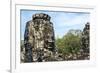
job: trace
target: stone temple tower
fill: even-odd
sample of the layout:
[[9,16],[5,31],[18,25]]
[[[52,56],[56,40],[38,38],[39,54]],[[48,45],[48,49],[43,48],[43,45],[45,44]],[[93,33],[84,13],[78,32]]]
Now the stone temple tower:
[[84,51],[84,52],[89,53],[90,43],[90,23],[88,22],[85,26],[83,30],[82,37],[82,47]]
[[51,17],[49,15],[42,13],[36,13],[38,14],[34,14],[32,17],[32,20],[28,21],[26,24],[25,32],[24,34],[24,38],[25,54],[25,62],[38,62],[47,61],[47,58],[53,55],[53,52],[55,52],[55,40],[54,31],[53,24],[54,23],[50,22]]
[[90,59],[90,23],[88,21],[85,25],[85,26],[82,33],[81,42],[81,47],[82,47],[81,51],[83,56],[81,56],[85,59]]

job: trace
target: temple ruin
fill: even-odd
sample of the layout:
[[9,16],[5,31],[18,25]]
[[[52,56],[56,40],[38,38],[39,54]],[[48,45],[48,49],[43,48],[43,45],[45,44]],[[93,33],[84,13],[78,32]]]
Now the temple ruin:
[[25,32],[24,37],[25,52],[25,62],[31,62],[38,61],[36,62],[41,61],[39,62],[43,61],[46,61],[46,58],[49,58],[47,57],[53,55],[53,52],[55,52],[55,38],[54,33],[53,24],[54,23],[50,22],[51,17],[49,15],[42,13],[38,13],[40,14],[35,14],[32,16],[32,20],[28,21],[26,24]]
[[71,53],[68,55],[69,54],[64,54],[64,55],[58,51],[59,47],[57,48],[55,44],[55,37],[53,23],[49,20],[51,20],[51,17],[47,14],[41,13],[37,13],[32,16],[32,20],[28,21],[26,24],[24,35],[24,41],[20,41],[22,42],[21,45],[21,62],[27,63],[34,62],[41,62],[56,61],[72,60],[89,60],[90,58],[90,35],[89,37],[90,33],[90,24],[89,22],[85,24],[85,26],[80,34],[81,47],[79,52],[77,53]]

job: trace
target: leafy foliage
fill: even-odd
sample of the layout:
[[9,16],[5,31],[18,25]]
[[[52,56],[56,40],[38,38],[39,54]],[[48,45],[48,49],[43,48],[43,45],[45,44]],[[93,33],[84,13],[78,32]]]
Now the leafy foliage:
[[69,30],[67,34],[66,34],[61,38],[57,38],[56,41],[56,47],[58,48],[58,52],[63,54],[64,55],[71,54],[69,53],[73,54],[77,54],[81,48],[81,32],[82,34],[81,30]]

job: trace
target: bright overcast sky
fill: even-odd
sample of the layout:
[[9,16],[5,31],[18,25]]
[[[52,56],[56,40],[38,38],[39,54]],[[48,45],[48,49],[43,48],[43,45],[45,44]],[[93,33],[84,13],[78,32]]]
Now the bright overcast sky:
[[43,13],[47,14],[51,17],[51,21],[53,24],[55,32],[55,37],[59,36],[60,37],[61,37],[69,31],[67,30],[74,29],[78,29],[82,30],[87,22],[89,22],[89,16],[90,18],[89,13],[82,13],[68,12],[60,12],[46,11],[41,11],[27,10],[21,10],[21,39],[24,39],[24,33],[27,20],[28,21],[32,19],[32,15],[36,13]]

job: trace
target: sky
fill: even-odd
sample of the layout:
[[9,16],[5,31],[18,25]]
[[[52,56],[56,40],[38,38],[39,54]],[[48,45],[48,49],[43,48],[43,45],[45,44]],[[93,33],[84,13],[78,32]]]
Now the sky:
[[27,22],[31,20],[32,20],[32,15],[36,14],[37,13],[43,13],[48,14],[51,18],[51,20],[50,20],[53,24],[55,35],[55,37],[59,37],[60,38],[64,35],[71,29],[77,29],[82,30],[87,22],[89,22],[90,17],[89,19],[90,15],[89,13],[85,13],[84,11],[84,13],[80,12],[67,12],[53,11],[47,11],[33,10],[23,10],[23,8],[20,12],[21,24],[20,23],[21,27],[21,40],[25,39],[24,38],[24,35],[26,23]]

